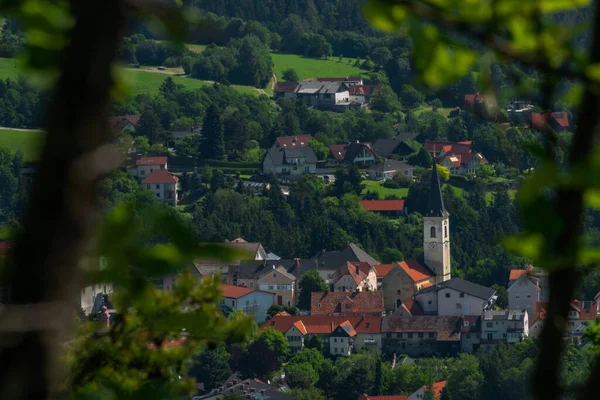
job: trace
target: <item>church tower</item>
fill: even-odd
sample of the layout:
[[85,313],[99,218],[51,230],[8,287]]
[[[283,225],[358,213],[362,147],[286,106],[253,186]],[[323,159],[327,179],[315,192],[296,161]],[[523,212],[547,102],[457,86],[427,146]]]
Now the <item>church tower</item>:
[[424,231],[424,261],[427,267],[431,269],[436,276],[436,284],[451,279],[450,262],[449,214],[446,210],[444,206],[441,188],[436,164],[434,161],[431,177],[430,191],[427,210],[423,219]]

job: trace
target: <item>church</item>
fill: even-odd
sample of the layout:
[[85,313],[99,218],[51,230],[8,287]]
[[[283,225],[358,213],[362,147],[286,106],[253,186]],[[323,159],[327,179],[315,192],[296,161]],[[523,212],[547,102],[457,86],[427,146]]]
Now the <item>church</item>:
[[[381,289],[384,293],[384,305],[387,312],[394,312],[403,307],[403,303],[416,304],[421,313],[432,315],[460,315],[467,311],[467,315],[473,311],[477,313],[493,304],[494,290],[460,279],[451,277],[449,219],[449,215],[444,205],[438,172],[435,163],[431,175],[430,190],[427,211],[423,218],[423,263],[413,259],[395,263],[390,271],[382,281]],[[459,302],[451,301],[453,309],[451,311],[445,310],[446,298],[452,299],[453,291]],[[444,300],[440,299],[440,293]]]

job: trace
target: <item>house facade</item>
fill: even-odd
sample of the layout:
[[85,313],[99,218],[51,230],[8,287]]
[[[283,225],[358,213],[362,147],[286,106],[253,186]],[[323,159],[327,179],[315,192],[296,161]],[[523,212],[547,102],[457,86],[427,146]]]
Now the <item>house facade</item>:
[[256,322],[260,324],[265,322],[267,318],[267,311],[274,303],[274,294],[254,289],[230,285],[222,285],[221,289],[223,297],[220,303],[234,310],[238,310],[252,316]]
[[514,269],[510,271],[507,293],[508,297],[508,306],[509,310],[519,310],[526,309],[532,317],[536,312],[536,304],[539,302],[547,302],[549,299],[549,292],[548,277],[545,271],[535,268],[531,265],[527,265],[525,269]]
[[178,185],[179,179],[165,169],[155,169],[147,176],[142,180],[142,184],[155,195],[158,200],[173,206],[177,206],[178,200]]
[[370,165],[375,163],[378,157],[373,148],[372,143],[362,143],[358,142],[353,143],[333,145],[329,146],[330,152],[329,161],[333,163],[351,163],[359,165]]
[[480,153],[471,150],[472,142],[468,141],[458,142],[426,141],[424,145],[425,149],[435,158],[440,165],[448,168],[450,174],[461,175],[465,175],[471,173],[475,173],[477,168],[481,165],[488,164],[487,159]]
[[296,304],[297,300],[296,289],[296,278],[282,267],[277,265],[278,260],[246,260],[237,265],[232,265],[229,267],[227,280],[228,284],[246,287],[252,289],[256,289],[274,294],[274,304],[291,306]]
[[439,283],[434,286],[422,289],[415,293],[414,297],[422,309],[425,315],[453,316],[470,315],[479,315],[484,311],[492,308],[495,302],[495,290],[467,281],[457,278],[453,278],[450,280]]
[[297,135],[293,136],[288,136],[278,137],[272,147],[280,149],[281,148],[294,148],[305,147],[309,144],[307,143],[312,139],[312,135]]
[[372,166],[367,169],[369,179],[373,180],[382,181],[388,180],[393,178],[396,174],[402,174],[408,178],[413,179],[414,167],[403,162],[391,159],[389,160],[385,160]]
[[317,162],[317,158],[311,147],[304,147],[293,148],[281,147],[273,147],[267,151],[263,160],[263,174],[268,175],[272,174],[290,179],[295,179],[304,174],[312,174],[316,173]]
[[357,335],[352,324],[347,320],[337,326],[331,334],[329,340],[330,354],[335,355],[344,356],[350,356],[354,347],[354,339]]
[[154,170],[168,170],[167,157],[163,156],[148,156],[146,157],[142,157],[135,161],[135,165],[127,168],[127,173],[136,177],[140,181],[144,179],[151,174]]
[[377,282],[376,271],[371,264],[364,262],[347,262],[333,275],[332,280],[334,291],[343,292],[348,291],[352,292],[373,291],[377,290]]
[[109,120],[109,123],[112,129],[122,131],[135,131],[139,126],[140,115],[136,114],[134,115],[128,115],[111,117]]
[[426,384],[414,392],[409,396],[408,395],[408,400],[426,400],[429,398],[428,395],[431,394],[435,400],[441,400],[441,394],[445,387],[446,387],[447,381],[437,382],[432,384],[430,389]]
[[504,310],[500,311],[492,310],[487,310],[483,312],[481,319],[481,346],[485,348],[493,347],[500,343],[509,344],[513,344],[523,340],[529,336],[529,319],[527,311],[509,310],[511,311]]
[[412,297],[419,289],[430,287],[435,284],[436,277],[430,270],[423,266],[416,260],[407,260],[398,263],[394,263],[393,266],[382,281],[381,289],[384,293],[384,302],[386,311],[395,311],[401,306],[403,302]]
[[310,311],[311,315],[329,315],[333,316],[356,315],[366,315],[381,316],[384,312],[384,305],[383,292],[379,291],[347,292],[329,292],[313,292],[311,295],[311,307]]

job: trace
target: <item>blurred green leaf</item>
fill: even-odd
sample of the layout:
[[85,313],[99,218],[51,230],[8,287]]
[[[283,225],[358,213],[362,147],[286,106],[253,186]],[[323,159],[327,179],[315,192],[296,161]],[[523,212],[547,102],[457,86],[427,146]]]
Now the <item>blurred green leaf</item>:
[[600,211],[600,189],[589,189],[584,192],[584,201],[585,205]]
[[513,236],[508,236],[502,239],[503,244],[506,249],[520,256],[530,259],[535,262],[535,261],[539,260],[542,253],[542,249],[544,240],[542,234],[523,234],[525,235]]
[[543,162],[542,165],[535,170],[534,174],[526,179],[517,193],[517,200],[521,206],[525,206],[537,200],[543,191],[559,182],[559,172],[557,166],[551,162]]
[[596,248],[584,248],[579,251],[579,262],[585,265],[596,264],[600,264],[600,249]]
[[406,8],[400,5],[396,5],[380,0],[368,0],[363,7],[363,12],[366,18],[377,28],[385,32],[391,33],[396,31],[404,21],[408,14]]

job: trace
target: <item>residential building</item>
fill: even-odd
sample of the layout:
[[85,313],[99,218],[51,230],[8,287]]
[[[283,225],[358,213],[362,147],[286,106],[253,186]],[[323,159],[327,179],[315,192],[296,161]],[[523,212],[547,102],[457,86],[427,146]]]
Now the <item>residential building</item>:
[[340,251],[332,251],[322,250],[318,252],[310,259],[279,260],[278,263],[283,266],[298,279],[306,272],[313,269],[317,270],[327,283],[332,284],[333,275],[344,265],[348,262],[365,262],[371,265],[381,264],[376,260],[354,243],[345,243],[344,248]]
[[260,324],[266,321],[267,317],[267,311],[274,303],[274,295],[275,294],[259,290],[239,286],[227,285],[222,285],[221,288],[223,298],[220,303],[233,310],[237,310],[242,311],[254,317],[255,321]]
[[367,395],[366,393],[361,395],[360,395],[357,400],[408,400],[408,396],[404,395],[391,395],[377,396],[373,396]]
[[583,301],[575,300],[571,302],[571,308],[569,311],[567,319],[567,332],[573,343],[580,343],[582,339],[583,331],[592,323],[597,319],[599,310],[598,295],[596,295],[595,299],[590,301]]
[[485,96],[477,92],[478,93],[472,94],[465,94],[464,97],[464,102],[466,107],[472,108],[475,106],[480,105],[484,105],[486,104],[486,100]]
[[461,329],[461,351],[468,353],[475,353],[479,349],[482,337],[481,334],[481,316],[477,315],[473,315],[471,316],[461,316],[461,323],[460,321]]
[[416,317],[394,316],[387,316],[382,318],[382,350],[387,353],[406,354],[410,356],[452,356],[460,352],[460,343],[461,334],[460,317],[444,316],[424,316]]
[[[361,86],[363,85],[363,81],[361,77],[353,77],[350,76],[346,77],[325,77],[317,78],[316,81],[321,82],[341,82],[348,86],[348,87],[357,86]],[[315,80],[313,79],[308,79],[311,80]]]
[[442,381],[438,382],[432,384],[431,389],[426,385],[423,386],[414,392],[409,396],[407,400],[425,400],[429,398],[427,396],[430,392],[435,400],[441,400],[441,394],[445,387],[446,387],[447,381]]
[[[348,353],[339,351],[341,346],[352,345],[351,352],[358,352],[364,350],[377,353],[381,353],[381,328],[382,316],[302,316],[276,315],[264,324],[263,328],[270,327],[283,333],[290,345],[291,351],[294,353],[302,349],[306,340],[313,335],[322,338],[325,349],[329,349],[332,355],[344,355]],[[350,340],[339,341],[339,336],[332,335],[336,329],[345,322],[350,323],[344,327],[352,327],[356,333]],[[336,345],[338,350],[335,354]]]
[[368,85],[357,84],[349,86],[349,101],[352,103],[363,105],[370,103],[371,98],[377,91],[381,90],[381,85]]
[[481,320],[481,345],[485,348],[493,347],[499,343],[512,344],[523,340],[529,336],[529,320],[527,310],[503,310],[499,311],[495,310],[485,310],[482,315]]
[[529,320],[529,336],[534,339],[537,339],[541,333],[545,320],[547,316],[547,303],[543,302],[538,302],[536,305],[536,311]]
[[140,114],[134,115],[128,115],[111,117],[109,120],[109,124],[112,129],[122,131],[135,131],[139,126]]
[[279,82],[275,85],[274,92],[275,98],[286,98],[296,100],[310,107],[326,110],[342,111],[350,107],[349,90],[349,85],[342,81],[323,81],[306,80],[297,82]]
[[382,281],[381,289],[384,293],[385,310],[391,312],[397,310],[403,303],[421,289],[433,286],[436,281],[436,276],[432,271],[425,267],[418,260],[407,260],[402,262],[392,263],[393,266]]
[[370,180],[384,181],[392,178],[397,174],[401,174],[412,180],[415,167],[412,166],[400,161],[389,159],[371,166],[367,170],[368,176]]
[[248,255],[247,259],[262,260],[267,260],[267,253],[261,243],[257,242],[248,242],[242,238],[238,238],[230,241],[226,241],[226,246],[234,250],[243,252]]
[[156,196],[161,201],[173,206],[177,206],[178,200],[178,186],[179,178],[169,172],[165,169],[155,169],[147,176],[142,180],[142,184]]
[[479,315],[484,311],[492,308],[496,299],[495,290],[490,288],[457,278],[453,278],[449,280],[439,283],[434,286],[424,288],[415,293],[414,297],[421,307],[425,315],[453,316],[468,315]]
[[297,300],[296,297],[296,278],[285,269],[277,264],[279,260],[250,260],[240,262],[240,265],[233,265],[229,267],[228,276],[227,280],[228,284],[247,287],[253,289],[257,289],[275,294],[275,304],[282,305],[295,305]]
[[338,291],[343,292],[348,291],[352,292],[373,291],[377,290],[377,281],[375,269],[368,262],[347,262],[334,273],[332,280],[334,291]]
[[[256,400],[292,400],[293,398],[280,389],[274,387],[257,379],[242,379],[240,375],[236,373],[229,378],[220,386],[205,394],[192,397],[192,400],[224,400],[234,398]],[[199,382],[196,387],[203,388],[203,383]]]
[[377,291],[349,292],[334,292],[329,291],[325,292],[313,292],[311,295],[311,307],[310,311],[311,315],[373,315],[375,316],[384,314],[384,305],[383,292]]
[[406,214],[405,203],[405,199],[399,200],[362,200],[358,202],[364,210],[377,213],[385,216],[392,217],[396,217]]
[[424,145],[425,149],[435,158],[440,165],[448,168],[450,174],[463,175],[470,173],[475,173],[477,168],[481,165],[488,163],[487,159],[480,153],[471,150],[472,142],[468,141],[460,142],[426,141]]
[[142,157],[136,160],[134,166],[127,167],[127,173],[131,174],[137,178],[141,181],[151,174],[154,170],[167,170],[167,156],[148,156],[146,157]]
[[386,315],[397,316],[422,316],[424,315],[423,311],[420,306],[412,296],[402,302],[400,306],[390,314]]
[[286,148],[294,148],[305,147],[309,144],[307,143],[312,139],[312,135],[297,135],[293,136],[286,136],[278,137],[272,147],[279,148],[277,149]]
[[568,114],[565,112],[546,112],[544,113],[535,113],[525,114],[526,122],[534,129],[541,130],[548,124],[554,131],[559,132],[569,132],[569,123]]
[[353,143],[333,145],[329,146],[330,151],[329,162],[350,163],[361,165],[369,165],[375,163],[378,157],[373,148],[372,143],[361,143],[357,141]]
[[374,143],[373,148],[378,155],[384,158],[392,158],[392,156],[397,157],[398,161],[405,162],[408,160],[408,156],[419,151],[421,145],[417,140],[421,135],[415,132],[403,132],[398,134],[391,139],[379,139]]
[[532,317],[536,312],[536,303],[541,302],[547,302],[549,299],[549,292],[548,277],[545,271],[534,267],[530,264],[524,269],[512,269],[510,272],[507,292],[508,298],[508,310],[519,310],[526,309]]
[[304,147],[294,147],[290,148],[284,147],[273,147],[267,151],[262,163],[263,167],[263,174],[267,175],[272,174],[290,179],[295,179],[303,174],[316,173],[317,159],[316,155],[311,147],[306,146]]
[[393,268],[394,264],[376,264],[378,265],[374,265],[374,267],[376,271],[377,283],[377,287],[379,291],[382,286],[382,284],[384,279],[391,270]]
[[344,356],[349,356],[352,352],[354,343],[354,339],[357,335],[352,324],[347,320],[338,325],[333,331],[330,335],[329,345],[330,349],[330,354]]

